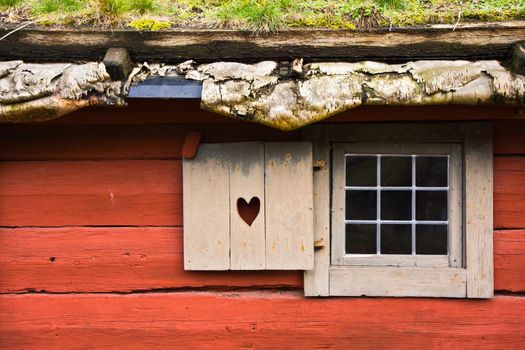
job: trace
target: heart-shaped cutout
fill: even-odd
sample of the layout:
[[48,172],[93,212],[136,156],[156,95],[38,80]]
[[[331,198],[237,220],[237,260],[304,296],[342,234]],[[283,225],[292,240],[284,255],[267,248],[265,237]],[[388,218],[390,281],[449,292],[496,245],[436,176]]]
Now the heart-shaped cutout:
[[248,203],[243,197],[237,199],[237,208],[239,215],[247,225],[251,226],[254,221],[257,217],[260,211],[260,201],[258,197],[252,197]]

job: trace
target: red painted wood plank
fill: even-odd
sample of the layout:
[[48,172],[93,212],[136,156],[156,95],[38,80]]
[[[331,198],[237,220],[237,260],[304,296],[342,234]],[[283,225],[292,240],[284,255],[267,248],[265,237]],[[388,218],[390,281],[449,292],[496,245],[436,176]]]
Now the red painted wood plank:
[[504,290],[514,292],[525,292],[525,230],[509,230],[507,231],[496,231],[494,234],[494,266],[495,290]]
[[[135,225],[178,226],[182,225],[182,174],[180,161],[146,160],[131,160],[129,161],[88,161],[4,162],[0,162],[0,226],[52,226],[75,225]],[[494,160],[494,216],[495,228],[525,228],[525,158],[513,157],[499,157]]]
[[455,121],[459,122],[463,121],[484,120],[502,120],[515,118],[515,112],[513,108],[503,107],[482,107],[472,106],[451,105],[447,106],[362,106],[333,116],[323,121],[328,123],[351,122],[361,121],[359,122],[398,121]]
[[498,121],[493,124],[494,136],[494,154],[525,154],[525,120],[514,120],[512,121]]
[[499,157],[494,159],[494,228],[525,228],[525,157]]
[[302,273],[298,271],[220,272],[186,272],[183,268],[182,228],[92,228],[77,227],[73,228],[34,228],[0,229],[0,293],[14,293],[30,290],[54,292],[128,292],[136,290],[143,290],[197,287],[219,287],[232,288],[241,287],[302,288]]
[[0,226],[52,226],[75,225],[139,225],[180,226],[182,222],[182,173],[180,161],[169,161],[152,160],[148,161],[99,161],[63,162],[0,162]]
[[[200,109],[200,100],[157,100],[145,99],[143,100],[130,100],[127,108],[113,108],[95,107],[81,110],[42,124],[170,124],[225,123],[231,124],[246,123]],[[448,106],[364,106],[353,109],[326,119],[326,122],[375,121],[446,121],[513,119],[517,117],[513,108],[506,107],[470,106],[450,105]]]
[[263,141],[298,141],[302,132],[283,132],[260,125],[249,123],[240,124],[192,124],[170,125],[35,125],[31,124],[15,125],[4,125],[0,127],[0,160],[92,160],[115,159],[180,159],[184,139],[189,131],[199,131],[202,135],[202,142],[210,143],[219,142],[238,142],[258,140]]
[[[75,227],[73,228],[30,228],[0,229],[0,293],[14,293],[30,290],[56,292],[128,292],[136,290],[205,287],[223,287],[227,288],[248,287],[269,287],[302,288],[302,273],[297,271],[281,272],[187,272],[183,270],[182,228],[95,228]],[[525,292],[525,230],[495,231],[494,241],[495,289],[516,292]]]
[[322,348],[345,349],[426,349],[430,348],[449,349],[519,349],[525,347],[525,297],[498,296],[491,300],[470,300],[374,298],[304,298],[294,293],[183,293],[128,295],[0,295],[0,343],[6,349],[32,349],[37,348],[74,349],[147,349],[200,348],[227,349],[251,348],[272,349],[307,349]]

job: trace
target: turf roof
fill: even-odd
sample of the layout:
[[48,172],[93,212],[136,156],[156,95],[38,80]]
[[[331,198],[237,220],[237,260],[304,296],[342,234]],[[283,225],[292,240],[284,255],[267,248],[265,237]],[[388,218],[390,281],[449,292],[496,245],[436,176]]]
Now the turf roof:
[[176,27],[207,28],[228,28],[261,32],[270,32],[288,28],[303,27],[342,29],[400,26],[415,26],[429,24],[449,24],[485,21],[489,22],[525,19],[525,0],[363,0],[209,0],[0,0],[0,25],[8,25],[32,22],[36,25],[45,26],[65,26],[92,25],[106,27],[131,27],[141,30],[160,30]]

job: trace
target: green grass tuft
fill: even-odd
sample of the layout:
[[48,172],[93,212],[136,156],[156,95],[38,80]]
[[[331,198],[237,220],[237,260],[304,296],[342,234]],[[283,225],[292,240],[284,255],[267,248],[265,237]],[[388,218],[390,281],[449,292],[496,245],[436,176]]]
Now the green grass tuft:
[[254,0],[231,0],[225,2],[225,4],[217,9],[216,16],[222,23],[240,27],[249,30],[256,32],[275,32],[284,25],[284,16],[286,11],[291,5],[291,0],[264,0],[260,1]]
[[135,10],[142,15],[148,12],[152,12],[155,8],[155,4],[153,0],[133,0],[131,3],[131,8]]
[[6,8],[13,7],[17,5],[22,1],[20,0],[0,0],[0,8],[4,7]]
[[129,12],[130,7],[129,1],[123,0],[96,0],[98,4],[98,13],[102,19],[110,19],[108,20],[116,19],[123,16],[128,10]]
[[[115,27],[133,24],[145,30],[154,30],[168,23],[172,26],[210,28],[208,27],[228,28],[260,32],[271,32],[290,27],[311,27],[337,29],[346,29],[396,26],[410,26],[442,23],[455,24],[460,18],[460,23],[476,21],[494,21],[525,20],[525,0],[0,0],[0,24],[37,20],[39,25],[61,25],[72,26],[90,24]],[[143,22],[145,17],[154,19]]]
[[85,1],[81,0],[42,0],[34,7],[33,12],[37,14],[47,14],[57,12],[63,12],[68,13],[80,10],[85,5]]
[[375,0],[379,7],[383,8],[398,9],[402,9],[405,5],[405,1],[403,0]]

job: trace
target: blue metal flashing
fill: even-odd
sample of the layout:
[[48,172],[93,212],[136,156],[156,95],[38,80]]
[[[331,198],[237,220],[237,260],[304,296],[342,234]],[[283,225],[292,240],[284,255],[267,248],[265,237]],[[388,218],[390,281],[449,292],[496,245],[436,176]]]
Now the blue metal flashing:
[[149,98],[172,99],[193,99],[201,98],[202,90],[202,81],[187,80],[181,76],[176,76],[174,77],[150,77],[148,78],[137,86],[133,86],[130,88],[128,98]]

